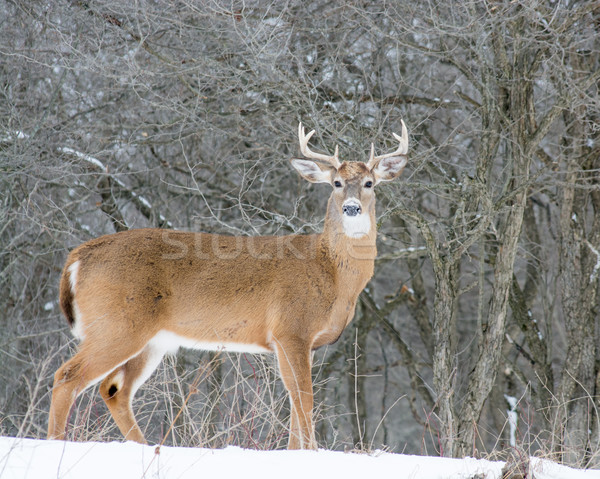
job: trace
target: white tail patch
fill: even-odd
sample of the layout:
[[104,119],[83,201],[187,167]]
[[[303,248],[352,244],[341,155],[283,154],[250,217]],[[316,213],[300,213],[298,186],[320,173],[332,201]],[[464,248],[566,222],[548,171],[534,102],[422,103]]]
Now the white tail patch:
[[68,268],[69,276],[69,280],[71,288],[71,292],[73,296],[76,294],[76,287],[80,261],[75,261],[75,262],[71,264]]
[[82,341],[85,337],[83,329],[83,325],[81,319],[81,313],[79,308],[75,299],[73,298],[71,302],[72,309],[74,322],[71,329],[72,334],[77,340]]
[[82,341],[85,336],[82,328],[81,313],[76,300],[77,280],[79,271],[80,261],[76,261],[68,267],[69,276],[69,280],[72,296],[71,304],[72,308],[74,322],[71,331],[74,337],[80,341]]

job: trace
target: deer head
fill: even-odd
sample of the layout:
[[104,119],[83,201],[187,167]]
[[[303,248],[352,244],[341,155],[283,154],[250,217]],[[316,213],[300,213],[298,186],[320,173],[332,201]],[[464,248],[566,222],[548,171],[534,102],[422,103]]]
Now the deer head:
[[369,234],[374,227],[375,203],[374,187],[381,182],[393,180],[401,174],[407,162],[406,154],[408,150],[408,133],[405,125],[402,120],[402,136],[394,135],[399,143],[398,149],[391,153],[375,156],[374,145],[371,145],[371,153],[368,162],[355,161],[355,162],[339,161],[337,144],[333,156],[314,152],[308,146],[308,142],[315,132],[315,129],[306,134],[301,122],[298,131],[301,152],[306,159],[292,159],[291,163],[303,178],[313,183],[328,183],[334,188],[329,201],[328,212],[328,218],[341,226],[342,230],[347,237],[354,238],[361,238]]

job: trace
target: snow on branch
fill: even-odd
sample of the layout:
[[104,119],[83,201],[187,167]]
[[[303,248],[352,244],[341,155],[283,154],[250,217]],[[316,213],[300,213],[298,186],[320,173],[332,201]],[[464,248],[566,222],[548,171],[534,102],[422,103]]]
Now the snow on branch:
[[598,276],[598,272],[600,269],[600,253],[586,238],[585,242],[586,244],[595,255],[596,257],[596,262],[593,269],[592,273],[590,275],[590,283],[592,283],[596,280]]
[[[91,164],[102,170],[103,172],[108,173],[108,171],[104,164],[99,160],[89,155],[80,152],[71,148],[67,147],[59,147],[58,150],[60,152],[70,154]],[[120,180],[116,180],[117,182]]]

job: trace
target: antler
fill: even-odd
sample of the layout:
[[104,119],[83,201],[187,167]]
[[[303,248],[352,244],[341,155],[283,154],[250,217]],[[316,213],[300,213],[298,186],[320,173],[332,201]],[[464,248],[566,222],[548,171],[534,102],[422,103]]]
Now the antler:
[[336,168],[340,168],[341,164],[338,159],[338,147],[336,144],[334,155],[330,156],[324,154],[316,153],[310,150],[308,146],[308,142],[315,132],[315,129],[306,134],[303,126],[300,121],[298,129],[298,132],[300,147],[302,153],[306,158],[310,158],[328,163]]
[[402,128],[402,137],[398,136],[395,132],[393,135],[399,142],[399,146],[397,150],[391,153],[386,154],[378,156],[374,156],[374,143],[371,144],[371,151],[369,160],[367,166],[370,168],[374,167],[377,162],[382,159],[394,156],[402,155],[406,155],[408,151],[408,134],[407,129],[403,120],[401,120]]

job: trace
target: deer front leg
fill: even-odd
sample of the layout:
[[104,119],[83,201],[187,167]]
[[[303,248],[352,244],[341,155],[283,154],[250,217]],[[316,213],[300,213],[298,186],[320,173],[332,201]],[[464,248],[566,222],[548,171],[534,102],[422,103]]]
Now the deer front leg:
[[290,396],[291,408],[290,434],[289,438],[288,449],[317,449],[312,419],[313,399],[311,372],[311,353],[309,345],[301,340],[277,341],[276,349],[279,367],[283,382]]

